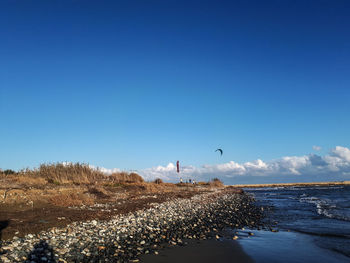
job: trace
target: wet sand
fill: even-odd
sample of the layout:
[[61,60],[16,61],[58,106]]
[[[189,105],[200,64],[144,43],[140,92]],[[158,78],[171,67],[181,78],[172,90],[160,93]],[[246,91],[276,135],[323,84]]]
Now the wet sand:
[[172,263],[178,262],[185,263],[210,263],[214,262],[227,263],[231,262],[240,263],[249,263],[254,262],[243,250],[239,243],[236,241],[226,240],[222,241],[212,240],[204,240],[202,241],[188,241],[188,244],[185,246],[178,246],[171,248],[167,248],[160,251],[158,255],[145,255],[140,258],[140,262],[151,263],[159,263],[163,262]]
[[[235,241],[227,238],[221,241],[212,240],[200,241],[190,241],[188,245],[184,246],[177,246],[160,250],[158,255],[144,255],[140,258],[140,262],[151,263],[173,263],[177,262],[186,263],[210,263],[214,262],[227,263],[243,263],[247,262],[264,263],[302,263],[306,262],[313,263],[325,262],[330,263],[342,263],[349,262],[349,258],[339,253],[316,246],[310,237],[306,235],[294,232],[285,232],[287,231],[274,232],[259,230],[238,231],[239,240]],[[252,231],[253,237],[247,234]]]
[[[350,262],[348,257],[334,251],[316,245],[316,244],[310,236],[301,233],[284,231],[274,232],[259,230],[261,231],[253,230],[248,230],[244,231],[239,231],[238,236],[240,237],[238,241],[245,252],[257,263],[274,263],[272,262],[281,263],[318,263],[322,262],[333,263],[346,263]],[[248,237],[247,232],[255,233],[253,237]]]

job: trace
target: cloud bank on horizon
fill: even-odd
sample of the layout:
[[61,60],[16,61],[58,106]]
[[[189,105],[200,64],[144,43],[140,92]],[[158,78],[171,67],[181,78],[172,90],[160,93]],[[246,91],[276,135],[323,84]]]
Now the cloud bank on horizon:
[[[190,166],[182,166],[180,170],[180,174],[177,173],[175,163],[170,163],[165,166],[159,166],[136,171],[147,181],[151,181],[157,178],[160,178],[165,181],[174,182],[178,182],[179,178],[188,179],[194,179],[198,181],[207,181],[215,177],[219,178],[226,183],[234,182],[239,183],[255,183],[268,182],[269,178],[277,182],[276,179],[281,181],[286,182],[291,178],[297,179],[300,181],[313,181],[318,179],[331,181],[338,180],[350,180],[350,149],[346,147],[336,146],[328,154],[323,156],[312,154],[301,156],[288,156],[266,162],[259,159],[251,162],[239,163],[232,161],[226,163],[211,165],[205,164],[200,167]],[[109,169],[102,167],[97,167],[90,165],[91,168],[97,169],[106,174],[111,174],[115,172],[120,172],[121,170],[117,168]]]
[[254,177],[266,178],[270,177],[286,179],[291,178],[302,178],[306,180],[314,180],[318,178],[328,179],[330,181],[337,179],[350,179],[350,149],[342,146],[337,146],[332,149],[328,155],[323,156],[312,154],[301,156],[288,156],[266,162],[259,159],[251,162],[239,163],[232,161],[226,163],[211,165],[202,165],[201,167],[189,166],[185,166],[181,167],[180,176],[176,171],[176,167],[174,163],[170,163],[166,166],[159,166],[137,171],[143,176],[145,180],[153,180],[156,178],[160,178],[166,181],[178,181],[179,177],[206,181],[212,178],[217,177],[221,179],[225,182],[229,182],[238,178],[243,179]]

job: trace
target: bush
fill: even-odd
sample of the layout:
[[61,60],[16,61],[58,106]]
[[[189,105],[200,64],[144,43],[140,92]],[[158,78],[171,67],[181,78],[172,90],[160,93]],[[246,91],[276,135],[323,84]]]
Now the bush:
[[74,164],[71,163],[67,164],[58,163],[54,164],[41,164],[39,168],[33,170],[27,169],[20,171],[19,175],[31,177],[43,178],[49,183],[56,184],[56,185],[69,183],[78,184],[89,184],[96,183],[102,180],[106,180],[106,176],[100,171],[93,169],[87,164],[76,163]]
[[213,178],[215,179],[212,179],[209,183],[210,186],[215,187],[222,187],[224,186],[223,182],[219,179],[217,178]]
[[158,184],[160,184],[164,183],[162,179],[158,178],[156,178],[153,183]]
[[1,172],[4,173],[2,174],[9,175],[16,174],[16,172],[10,169],[8,169]]
[[122,172],[118,173],[114,173],[109,176],[109,180],[114,184],[125,183],[143,183],[144,181],[144,179],[139,175],[135,173],[131,173],[129,174],[126,172]]

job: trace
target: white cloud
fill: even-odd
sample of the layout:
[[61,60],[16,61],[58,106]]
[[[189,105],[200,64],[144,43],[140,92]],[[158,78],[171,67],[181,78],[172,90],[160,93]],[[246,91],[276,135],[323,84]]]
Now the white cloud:
[[105,174],[109,175],[113,173],[117,173],[122,171],[118,168],[114,168],[110,169],[102,167],[96,167],[92,165],[89,165],[90,168],[93,169],[97,170]]
[[349,149],[345,147],[340,146],[336,146],[336,148],[332,149],[331,153],[335,156],[341,158],[339,159],[347,160],[345,161],[350,162],[350,149]]
[[[113,173],[117,173],[122,171],[118,168],[114,168],[110,169],[102,167],[98,167],[93,165],[88,164],[89,168],[100,171],[101,172],[108,175],[112,174]],[[64,166],[74,164],[73,162],[62,162],[62,163]]]
[[[236,182],[240,180],[243,182],[258,178],[262,182],[278,178],[285,182],[289,178],[296,178],[299,180],[311,181],[308,179],[320,178],[322,177],[327,180],[350,180],[350,149],[342,146],[337,146],[331,150],[329,154],[323,156],[312,154],[301,156],[287,156],[266,162],[259,159],[250,162],[240,163],[233,161],[225,163],[211,165],[205,164],[199,167],[188,165],[180,166],[180,173],[177,173],[175,163],[170,163],[165,166],[158,166],[137,171],[146,181],[152,181],[157,178],[161,178],[165,181],[178,182],[180,177],[184,179],[195,179],[198,181],[206,181],[212,178],[217,177],[224,181],[232,181]],[[97,167],[90,165],[91,168],[96,169],[106,174],[111,174],[115,172],[120,172],[121,170],[117,168],[109,169],[102,167]]]
[[313,150],[317,151],[321,151],[319,150],[323,149],[319,146],[314,145],[312,148],[313,148]]
[[330,155],[321,156],[313,154],[302,156],[288,156],[266,162],[259,159],[251,162],[242,163],[242,164],[232,161],[226,163],[211,165],[206,164],[200,167],[190,166],[185,166],[181,167],[180,174],[177,174],[175,164],[170,163],[166,166],[159,166],[142,170],[138,172],[147,180],[152,180],[156,178],[160,178],[167,181],[178,181],[179,177],[186,178],[192,178],[197,180],[208,180],[214,177],[224,179],[243,177],[264,177],[275,176],[284,177],[299,176],[306,177],[331,176],[330,180],[335,176],[349,176],[350,170],[350,149],[344,147],[338,146],[331,150]]

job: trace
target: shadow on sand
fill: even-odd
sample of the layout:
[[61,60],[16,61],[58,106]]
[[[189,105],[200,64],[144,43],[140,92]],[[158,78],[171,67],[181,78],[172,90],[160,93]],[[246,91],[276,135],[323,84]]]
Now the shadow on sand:
[[[33,250],[28,254],[27,259],[25,262],[30,262],[43,263],[41,262],[50,263],[54,263],[56,262],[54,258],[54,252],[53,250],[46,241],[41,240],[39,243],[35,244]],[[10,221],[8,220],[4,220],[6,221],[0,221],[0,255],[5,254],[8,252],[2,250],[2,232],[5,228],[9,226]]]
[[0,221],[0,255],[3,254],[2,247],[2,233],[3,229],[4,229],[8,226],[10,221],[8,220],[4,220],[6,221]]
[[41,240],[39,243],[35,244],[33,250],[28,254],[26,263],[27,262],[32,262],[41,263],[43,262],[48,263],[52,263],[56,262],[54,258],[54,252],[53,250],[46,241]]

